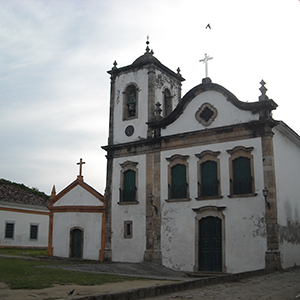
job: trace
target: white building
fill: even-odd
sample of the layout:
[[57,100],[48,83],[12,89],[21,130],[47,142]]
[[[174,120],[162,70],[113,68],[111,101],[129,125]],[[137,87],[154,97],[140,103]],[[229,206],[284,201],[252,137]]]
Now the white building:
[[[234,273],[271,267],[284,268],[300,264],[300,250],[299,205],[300,185],[296,182],[300,175],[300,137],[284,123],[273,119],[271,113],[278,105],[266,96],[265,82],[261,82],[259,101],[248,103],[238,100],[230,91],[206,78],[181,98],[181,83],[183,79],[179,71],[175,73],[159,62],[147,46],[146,52],[129,66],[117,68],[117,64],[108,72],[111,76],[110,120],[108,145],[103,147],[107,151],[106,230],[104,260],[130,262],[153,261],[176,270],[187,271],[209,271]],[[262,191],[266,188],[268,194],[265,198]]]
[[0,248],[47,248],[48,241],[49,213],[47,206],[49,202],[43,198],[14,186],[6,184],[0,184]]
[[104,245],[105,209],[104,197],[90,186],[83,181],[83,177],[80,173],[76,180],[58,194],[56,194],[54,188],[50,199],[50,204],[49,208],[50,212],[49,232],[48,255],[50,256],[78,258],[97,260],[102,260],[102,256]]

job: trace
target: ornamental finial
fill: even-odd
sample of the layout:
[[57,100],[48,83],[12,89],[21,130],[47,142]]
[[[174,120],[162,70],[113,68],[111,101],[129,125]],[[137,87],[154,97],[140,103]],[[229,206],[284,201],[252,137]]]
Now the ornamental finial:
[[266,96],[267,88],[265,86],[266,82],[265,84],[264,80],[261,80],[260,85],[261,83],[261,87],[258,89],[261,91],[262,95],[259,96],[259,101],[269,100],[267,99],[269,99],[267,95]]

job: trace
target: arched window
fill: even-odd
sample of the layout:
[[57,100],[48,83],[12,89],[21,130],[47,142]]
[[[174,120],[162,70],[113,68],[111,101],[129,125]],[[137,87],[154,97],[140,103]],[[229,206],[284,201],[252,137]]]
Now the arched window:
[[123,110],[123,119],[128,119],[137,117],[137,103],[138,105],[137,96],[137,89],[135,85],[132,84],[128,86],[127,87],[124,93]]
[[172,111],[172,97],[170,92],[169,89],[165,89],[163,93],[164,93],[164,117],[168,116]]

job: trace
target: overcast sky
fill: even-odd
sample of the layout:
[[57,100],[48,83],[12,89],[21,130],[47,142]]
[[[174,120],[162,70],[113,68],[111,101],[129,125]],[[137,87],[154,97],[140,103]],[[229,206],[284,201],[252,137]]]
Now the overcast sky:
[[[50,194],[54,183],[58,193],[78,176],[78,162],[81,157],[86,163],[83,167],[83,174],[86,182],[103,194],[105,187],[106,165],[105,151],[100,147],[107,144],[110,82],[108,71],[116,60],[119,68],[128,65],[145,53],[147,34],[155,57],[174,72],[179,67],[184,78],[182,95],[200,83],[205,74],[205,67],[200,61],[206,52],[213,59],[209,61],[208,74],[212,81],[225,87],[243,101],[257,101],[260,94],[259,87],[262,78],[267,84],[267,95],[279,105],[273,116],[278,120],[282,120],[300,135],[299,111],[300,107],[299,75],[300,69],[300,4],[299,0],[254,0],[248,1],[232,0],[68,0],[0,0],[0,178],[24,184]],[[211,30],[205,28],[210,22]]]

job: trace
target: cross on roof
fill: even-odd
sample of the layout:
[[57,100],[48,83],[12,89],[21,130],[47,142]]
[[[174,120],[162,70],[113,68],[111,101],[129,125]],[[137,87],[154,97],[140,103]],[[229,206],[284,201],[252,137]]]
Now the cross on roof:
[[205,76],[207,79],[208,75],[208,69],[207,64],[208,66],[208,60],[210,60],[214,58],[210,57],[205,53],[205,55],[204,59],[203,59],[199,61],[205,63]]
[[79,170],[79,176],[77,177],[82,177],[82,165],[86,163],[82,161],[82,158],[80,158],[80,162],[76,164],[79,165],[80,165]]

